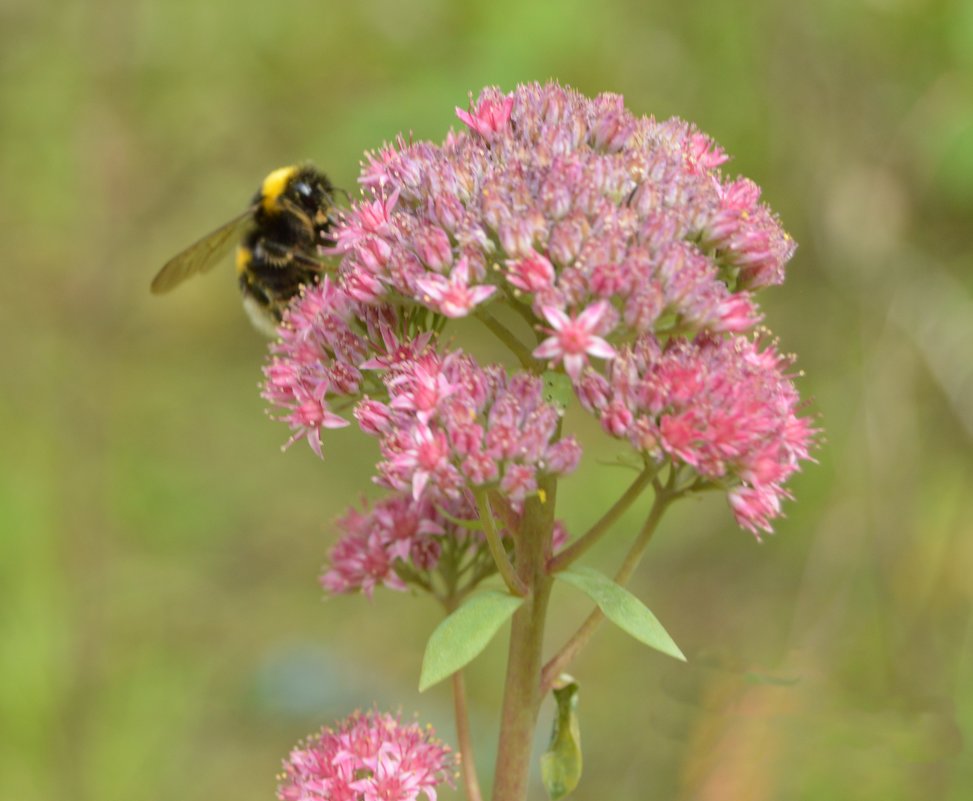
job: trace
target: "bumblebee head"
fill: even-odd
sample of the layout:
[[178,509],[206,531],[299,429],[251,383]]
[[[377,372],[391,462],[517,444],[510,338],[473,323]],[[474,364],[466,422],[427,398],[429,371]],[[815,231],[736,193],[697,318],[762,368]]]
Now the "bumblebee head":
[[289,204],[294,204],[313,218],[323,209],[329,208],[333,203],[333,187],[326,176],[310,166],[291,166],[276,169],[269,173],[262,183],[256,200],[267,215],[275,215],[286,210]]

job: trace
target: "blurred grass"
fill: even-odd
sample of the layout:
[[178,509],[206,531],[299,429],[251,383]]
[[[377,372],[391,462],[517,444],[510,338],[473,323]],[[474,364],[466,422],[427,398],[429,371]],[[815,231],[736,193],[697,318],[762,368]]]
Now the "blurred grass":
[[[693,119],[734,155],[729,169],[755,178],[800,245],[787,285],[763,297],[768,323],[807,374],[801,385],[828,434],[819,461],[799,478],[778,535],[757,547],[715,498],[672,510],[635,587],[691,658],[680,666],[604,630],[577,664],[587,769],[577,798],[688,799],[967,799],[973,792],[973,764],[964,741],[973,726],[973,501],[973,283],[970,270],[973,195],[973,18],[970,3],[873,0],[869,2],[646,4],[623,0],[453,5],[441,0],[250,4],[102,0],[41,5],[9,0],[0,9],[0,228],[6,251],[0,332],[6,343],[0,417],[5,444],[0,483],[0,799],[93,801],[272,797],[278,762],[301,735],[359,705],[402,706],[452,736],[446,692],[415,693],[422,643],[438,618],[431,603],[385,595],[322,603],[314,578],[330,541],[329,521],[365,487],[374,453],[343,431],[322,465],[302,446],[280,455],[285,429],[265,419],[255,385],[266,346],[248,326],[226,276],[201,279],[160,303],[145,291],[154,271],[172,252],[237,211],[268,168],[310,158],[352,190],[361,153],[405,130],[440,140],[471,89],[555,77],[588,93],[620,91],[635,112]],[[484,771],[491,763],[503,649],[496,645],[472,667],[473,711]],[[562,491],[563,515],[580,531],[619,490],[624,477],[590,463]],[[550,630],[552,647],[587,610],[581,600],[565,592]],[[638,517],[634,513],[591,559],[610,569]],[[589,454],[610,453],[596,436]]]

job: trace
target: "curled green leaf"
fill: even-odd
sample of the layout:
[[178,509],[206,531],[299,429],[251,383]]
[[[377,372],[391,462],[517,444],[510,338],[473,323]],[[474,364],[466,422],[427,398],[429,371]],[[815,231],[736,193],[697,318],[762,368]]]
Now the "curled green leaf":
[[551,739],[547,750],[541,757],[540,764],[542,781],[549,797],[554,801],[567,795],[576,788],[580,780],[583,765],[579,721],[577,710],[579,685],[569,674],[561,674],[553,686],[553,693],[557,707],[553,721]]

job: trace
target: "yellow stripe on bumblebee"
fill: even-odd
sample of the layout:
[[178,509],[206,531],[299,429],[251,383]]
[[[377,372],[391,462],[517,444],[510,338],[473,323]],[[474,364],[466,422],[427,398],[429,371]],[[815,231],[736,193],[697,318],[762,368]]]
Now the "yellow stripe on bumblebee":
[[237,275],[239,276],[245,273],[251,262],[253,254],[251,250],[243,245],[239,245],[236,250],[235,257],[235,263]]
[[260,194],[260,203],[266,213],[273,214],[279,212],[278,200],[285,191],[290,181],[300,169],[296,166],[292,165],[273,170],[266,176],[261,185]]

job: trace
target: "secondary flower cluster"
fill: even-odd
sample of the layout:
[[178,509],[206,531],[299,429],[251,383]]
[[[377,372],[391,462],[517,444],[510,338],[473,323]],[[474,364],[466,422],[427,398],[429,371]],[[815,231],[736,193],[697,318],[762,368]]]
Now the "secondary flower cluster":
[[694,340],[672,339],[664,347],[652,336],[640,337],[634,344],[621,350],[605,376],[591,369],[585,372],[578,390],[583,404],[598,417],[606,433],[628,440],[635,449],[659,461],[666,456],[692,467],[702,478],[724,483],[738,523],[756,533],[758,529],[771,530],[770,520],[779,514],[781,498],[788,496],[782,485],[806,458],[814,432],[807,419],[796,416],[801,401],[785,370],[791,364],[771,345],[762,348],[756,341],[738,335],[727,339],[702,334]]
[[[400,591],[406,590],[410,581],[428,587],[432,585],[432,574],[438,566],[444,550],[451,548],[454,562],[477,568],[469,578],[474,584],[495,572],[495,566],[481,531],[464,527],[458,520],[475,525],[479,515],[474,501],[467,492],[457,499],[443,498],[434,503],[426,496],[417,500],[409,493],[394,493],[371,506],[364,504],[361,509],[352,507],[336,523],[341,535],[329,552],[327,569],[321,577],[321,584],[325,591],[334,595],[360,592],[370,597],[378,586]],[[495,497],[492,504],[499,536],[503,542],[511,542],[511,534],[520,524],[521,514],[514,506]],[[556,521],[552,541],[552,552],[559,550],[567,541],[567,531],[561,521]]]
[[563,474],[574,470],[582,451],[573,437],[559,438],[559,407],[544,400],[542,379],[524,372],[509,376],[499,364],[481,368],[474,359],[458,350],[443,356],[431,348],[429,331],[401,342],[392,331],[400,325],[395,311],[387,306],[365,306],[353,300],[327,278],[321,284],[307,289],[290,307],[272,362],[266,369],[265,397],[286,410],[284,418],[295,432],[293,439],[305,436],[319,456],[321,429],[347,425],[347,421],[330,411],[327,400],[339,396],[357,398],[367,385],[386,400],[376,400],[364,395],[353,410],[362,431],[380,439],[383,459],[378,466],[378,481],[393,490],[408,490],[417,501],[427,490],[438,497],[459,498],[464,488],[494,484],[516,504],[535,491],[539,473]]
[[329,553],[330,567],[321,578],[322,587],[333,595],[360,591],[371,597],[376,586],[381,585],[394,590],[406,590],[407,583],[396,569],[398,564],[407,564],[411,569],[428,573],[439,563],[444,537],[461,544],[470,538],[469,533],[446,518],[444,512],[456,519],[471,519],[476,517],[475,507],[465,497],[456,502],[448,502],[435,505],[428,499],[414,500],[410,494],[393,494],[369,508],[366,504],[361,510],[352,507],[336,523],[342,535]]
[[354,714],[333,729],[326,728],[293,750],[284,764],[277,795],[280,801],[413,801],[422,795],[430,801],[437,801],[436,787],[444,782],[452,784],[456,760],[449,748],[434,738],[431,728],[422,729],[418,724],[403,725],[398,718],[374,711]]
[[457,499],[466,488],[495,485],[506,498],[518,505],[537,490],[537,478],[541,473],[564,474],[575,470],[582,452],[574,437],[558,438],[560,412],[554,404],[544,401],[542,379],[523,372],[509,376],[499,365],[480,368],[472,358],[457,350],[444,357],[432,352],[394,366],[385,376],[390,402],[365,401],[355,409],[362,430],[380,435],[383,460],[377,465],[381,482],[394,490],[409,491],[417,499],[425,493]]

